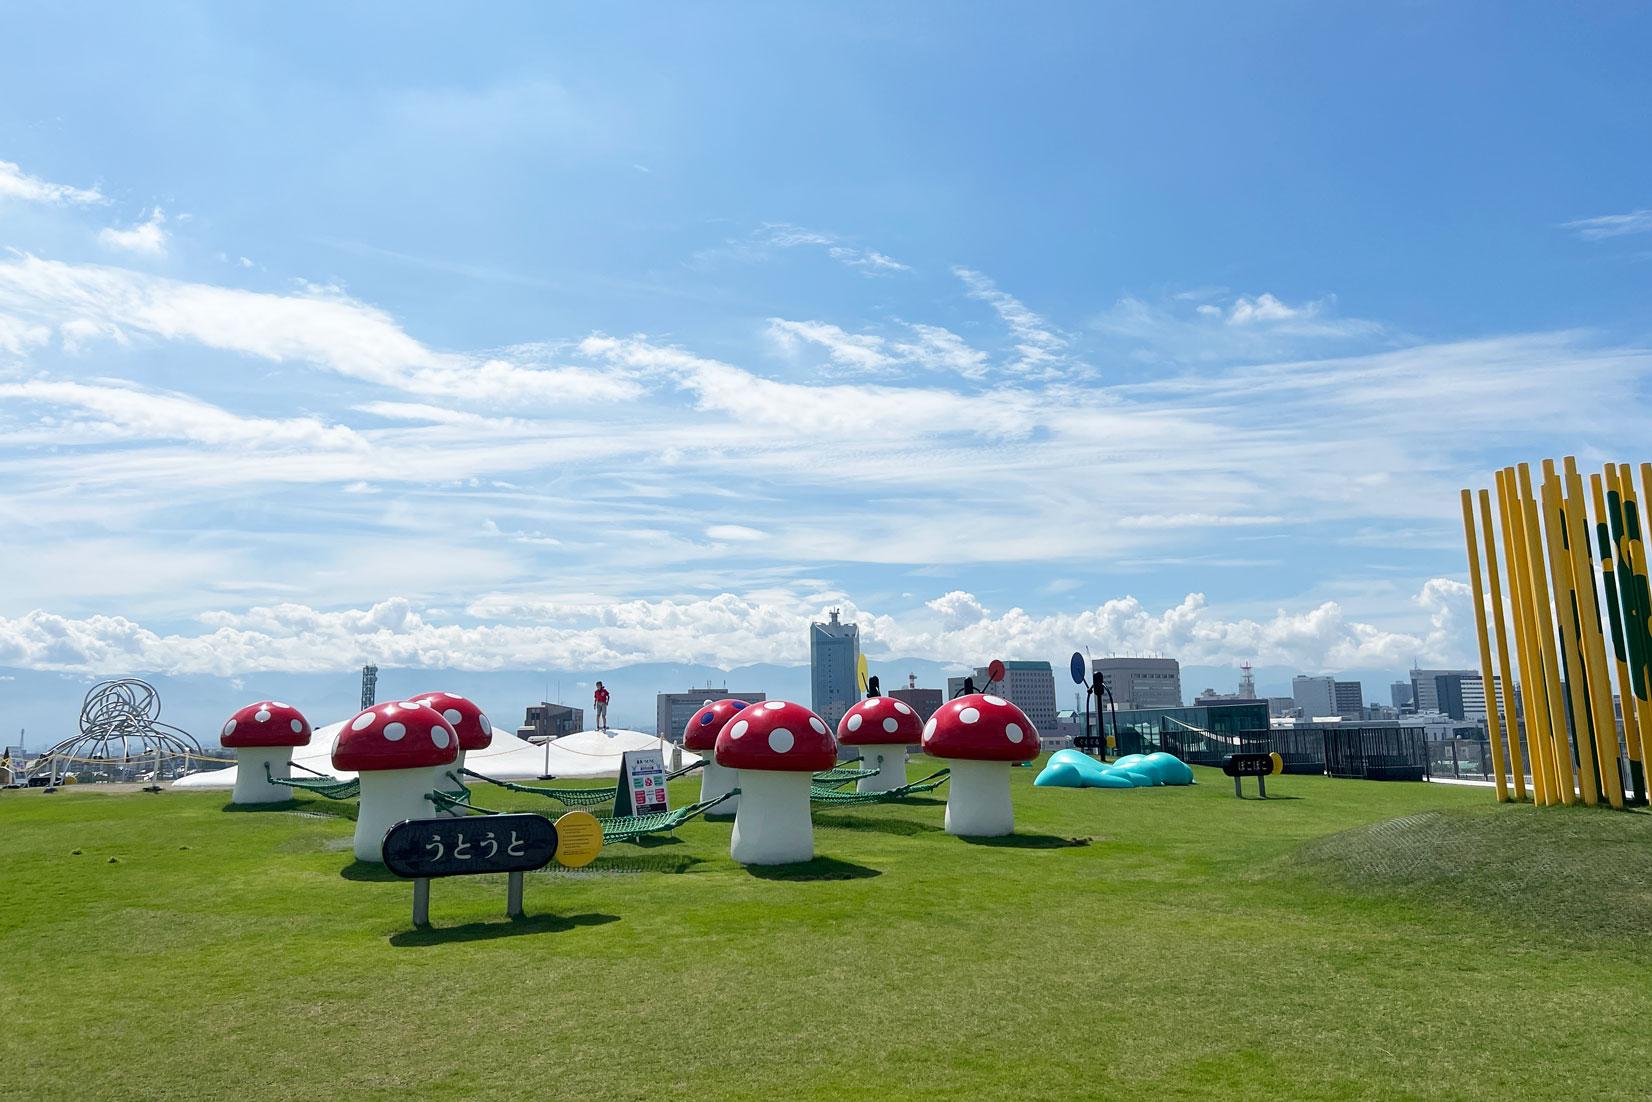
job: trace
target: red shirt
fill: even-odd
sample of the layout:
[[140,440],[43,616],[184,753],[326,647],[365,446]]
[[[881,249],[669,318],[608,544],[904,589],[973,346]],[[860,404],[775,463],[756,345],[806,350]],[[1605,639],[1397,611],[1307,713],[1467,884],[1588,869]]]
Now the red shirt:
[[610,694],[606,688],[598,687],[594,693],[594,701],[599,704],[606,704],[609,700]]

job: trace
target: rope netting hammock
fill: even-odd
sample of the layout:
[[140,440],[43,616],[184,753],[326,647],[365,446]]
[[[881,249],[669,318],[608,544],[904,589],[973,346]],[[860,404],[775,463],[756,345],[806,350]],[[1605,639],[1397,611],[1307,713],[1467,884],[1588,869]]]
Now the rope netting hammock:
[[811,786],[810,796],[811,802],[835,806],[851,806],[892,802],[910,796],[931,792],[947,781],[950,769],[942,769],[920,780],[880,792],[842,791],[835,787],[815,785]]

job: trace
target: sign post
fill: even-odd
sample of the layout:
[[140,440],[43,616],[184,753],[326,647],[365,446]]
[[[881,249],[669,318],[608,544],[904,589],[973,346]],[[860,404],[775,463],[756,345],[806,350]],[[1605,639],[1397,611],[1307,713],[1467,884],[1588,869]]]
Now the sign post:
[[558,830],[546,817],[533,814],[503,814],[474,818],[455,819],[448,817],[402,820],[387,831],[381,850],[386,868],[397,877],[414,880],[413,922],[416,927],[429,925],[429,880],[451,876],[497,873],[508,873],[507,914],[511,917],[522,917],[523,873],[546,867],[558,850]]
[[1277,752],[1269,753],[1254,753],[1229,755],[1223,759],[1222,772],[1234,780],[1236,798],[1243,799],[1242,777],[1253,776],[1257,779],[1259,798],[1267,799],[1265,776],[1280,774],[1283,769],[1283,759]]
[[663,757],[658,749],[626,751],[623,754],[613,814],[617,818],[666,812],[670,810]]

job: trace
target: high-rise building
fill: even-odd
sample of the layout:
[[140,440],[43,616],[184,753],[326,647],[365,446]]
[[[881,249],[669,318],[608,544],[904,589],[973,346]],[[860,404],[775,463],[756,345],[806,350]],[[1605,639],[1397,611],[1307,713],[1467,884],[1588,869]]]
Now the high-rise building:
[[1305,719],[1312,719],[1339,715],[1336,704],[1335,680],[1328,676],[1312,676],[1296,675],[1292,682],[1292,694]]
[[[1477,672],[1467,673],[1452,672],[1436,674],[1431,680],[1438,711],[1454,719],[1463,720],[1484,720],[1487,716],[1487,696],[1483,676]],[[1499,677],[1493,685],[1497,704],[1502,705],[1502,685]]]
[[1480,677],[1480,671],[1469,669],[1424,669],[1416,668],[1409,671],[1409,677],[1412,690],[1412,709],[1418,713],[1429,712],[1444,712],[1439,699],[1437,681],[1438,677]]
[[376,704],[376,684],[378,672],[378,666],[369,663],[362,668],[361,677],[360,709],[364,711]]
[[1358,721],[1364,719],[1364,707],[1362,685],[1357,681],[1338,681],[1333,682],[1333,697],[1334,713],[1346,719]]
[[1092,671],[1102,674],[1118,709],[1180,708],[1182,704],[1179,663],[1176,659],[1133,657],[1111,657],[1092,660]]
[[[995,684],[990,691],[1009,700],[1022,710],[1040,731],[1054,730],[1056,719],[1056,702],[1053,669],[1048,661],[1004,661],[1005,677],[1003,681]],[[974,672],[974,680],[978,691],[988,691],[988,667],[978,667]]]
[[765,700],[766,696],[761,692],[736,692],[708,686],[679,693],[657,693],[656,726],[656,736],[672,742],[681,742],[687,722],[709,701],[731,698],[753,703]]
[[1414,699],[1411,681],[1396,681],[1391,684],[1391,705],[1397,711],[1405,711],[1411,709]]
[[813,622],[810,627],[811,707],[833,730],[846,711],[861,698],[857,673],[859,654],[857,625],[840,621],[840,609],[831,609],[827,623]]
[[1248,700],[1257,699],[1253,669],[1251,662],[1247,661],[1241,664],[1241,673],[1237,693],[1238,698]]
[[550,702],[543,702],[526,707],[524,722],[517,730],[517,737],[528,741],[541,742],[584,730],[583,721],[583,709]]

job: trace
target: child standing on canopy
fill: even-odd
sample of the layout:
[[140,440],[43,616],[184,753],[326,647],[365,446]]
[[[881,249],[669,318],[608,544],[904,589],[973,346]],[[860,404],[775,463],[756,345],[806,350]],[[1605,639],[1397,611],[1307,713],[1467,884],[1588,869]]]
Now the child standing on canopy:
[[607,710],[610,694],[601,681],[597,681],[593,695],[595,710],[595,719],[596,729],[600,731],[607,731]]

